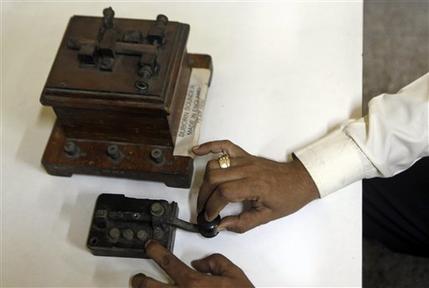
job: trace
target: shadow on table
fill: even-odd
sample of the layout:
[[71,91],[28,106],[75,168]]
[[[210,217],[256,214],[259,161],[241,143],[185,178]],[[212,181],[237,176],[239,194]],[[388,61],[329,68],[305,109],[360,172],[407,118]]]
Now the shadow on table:
[[192,223],[196,223],[197,215],[197,201],[199,189],[203,181],[204,176],[205,172],[205,164],[207,160],[203,162],[203,159],[195,159],[194,162],[194,174],[190,190],[188,195],[189,205],[191,213],[191,217],[190,220]]
[[[16,156],[16,159],[23,162],[36,169],[42,169],[41,162],[42,155],[49,137],[51,129],[54,124],[56,118],[54,113],[51,108],[44,107],[40,107],[39,114],[35,122],[30,122],[23,135],[18,148]],[[46,134],[46,131],[49,131],[49,134]]]
[[114,257],[99,257],[104,259],[101,261],[97,262],[93,275],[93,280],[97,287],[130,287],[130,279],[135,275],[141,273],[165,283],[168,282],[169,277],[154,261],[146,259],[112,258]]
[[80,249],[86,250],[90,253],[86,246],[86,242],[95,205],[96,200],[98,196],[98,193],[81,192],[83,193],[79,193],[73,206],[66,202],[64,203],[60,213],[61,217],[65,218],[70,223],[67,237],[69,242]]
[[190,191],[188,195],[189,205],[191,213],[191,217],[190,221],[193,223],[196,223],[197,215],[197,201],[199,190],[204,178],[206,166],[206,163],[212,159],[216,158],[217,155],[208,155],[194,158],[194,174]]

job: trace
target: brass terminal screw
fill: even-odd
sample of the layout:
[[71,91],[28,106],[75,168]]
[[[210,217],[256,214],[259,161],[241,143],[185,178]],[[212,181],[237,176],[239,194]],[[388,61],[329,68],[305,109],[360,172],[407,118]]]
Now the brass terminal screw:
[[128,240],[133,240],[134,236],[134,234],[133,230],[129,229],[127,229],[122,232],[124,238]]
[[159,217],[163,215],[165,211],[164,207],[158,202],[156,202],[152,204],[150,208],[150,211],[153,216]]
[[158,148],[155,148],[154,150],[153,148],[150,154],[150,158],[156,163],[159,164],[163,162],[164,158],[164,156],[162,150]]
[[153,231],[153,238],[157,240],[161,240],[163,238],[164,234],[164,230],[160,227],[155,227]]
[[140,241],[145,242],[147,241],[149,237],[148,233],[144,230],[139,230],[137,233],[137,237]]
[[114,227],[115,228],[110,229],[109,234],[109,236],[115,240],[119,239],[120,235],[120,230],[118,228]]
[[114,144],[112,144],[107,147],[107,151],[106,152],[109,157],[113,160],[117,160],[119,159],[121,155],[118,145]]
[[76,143],[72,141],[67,141],[64,146],[64,152],[65,152],[67,156],[72,157],[78,157],[80,153],[80,149]]

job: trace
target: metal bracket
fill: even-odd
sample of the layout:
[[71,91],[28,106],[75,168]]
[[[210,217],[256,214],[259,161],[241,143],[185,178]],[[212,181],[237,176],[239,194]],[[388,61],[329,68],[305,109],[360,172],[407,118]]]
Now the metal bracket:
[[77,56],[80,67],[87,68],[96,68],[100,70],[109,72],[114,70],[116,58],[120,55],[133,56],[140,57],[136,71],[140,78],[136,81],[135,85],[139,92],[145,94],[148,90],[149,86],[149,82],[152,76],[157,74],[159,70],[159,64],[157,60],[159,48],[163,46],[166,42],[165,31],[168,21],[167,15],[158,15],[156,20],[145,37],[143,32],[134,30],[121,32],[114,22],[114,10],[110,7],[103,10],[103,19],[96,39],[78,39],[72,38],[68,39],[67,46],[70,49],[77,50]]

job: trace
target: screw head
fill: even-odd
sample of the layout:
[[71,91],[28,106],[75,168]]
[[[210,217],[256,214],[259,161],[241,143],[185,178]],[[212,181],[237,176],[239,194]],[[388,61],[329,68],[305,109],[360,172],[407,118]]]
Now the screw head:
[[161,240],[163,238],[164,234],[164,232],[162,228],[160,227],[155,227],[153,231],[153,238],[157,240]]
[[164,160],[164,156],[162,150],[158,148],[154,148],[156,149],[152,149],[150,155],[151,159],[156,163],[160,164]]
[[74,152],[76,149],[76,145],[75,143],[71,141],[67,141],[65,145],[64,146],[64,151],[67,152]]
[[165,212],[165,210],[161,203],[157,202],[156,202],[152,204],[150,208],[150,211],[152,215],[158,217],[162,216]]
[[108,156],[113,160],[118,160],[120,157],[121,156],[120,151],[118,145],[114,144],[112,144],[107,147],[107,151],[106,151]]
[[78,40],[74,38],[69,38],[67,42],[67,47],[70,49],[79,49],[81,45],[80,44]]
[[110,228],[109,235],[112,239],[116,239],[115,240],[119,238],[121,233],[120,234],[120,230],[117,228],[115,227],[111,229]]
[[164,25],[167,25],[168,23],[168,17],[166,15],[160,14],[158,16],[157,14],[156,22],[160,23]]
[[142,241],[145,242],[146,242],[147,239],[148,241],[149,235],[145,230],[139,230],[137,233],[137,238]]
[[149,84],[146,82],[142,80],[137,80],[135,83],[135,85],[138,90],[143,93],[147,92],[149,88]]
[[[138,74],[145,80],[149,80],[151,77],[153,73],[153,69],[148,65],[145,65],[138,70]],[[143,81],[143,82],[147,83],[144,81]]]
[[102,58],[100,65],[100,68],[103,70],[112,70],[112,68],[114,63],[114,59],[109,57],[106,57]]
[[109,154],[114,154],[118,152],[119,150],[118,146],[116,145],[109,145],[107,149],[107,150]]
[[133,230],[129,229],[127,229],[122,232],[123,237],[127,240],[132,240],[134,238],[134,234]]
[[75,142],[71,141],[67,141],[64,146],[63,148],[65,153],[69,156],[71,157],[75,157],[79,156],[80,149],[79,148]]
[[92,237],[89,241],[91,245],[96,245],[98,242],[98,238],[96,237]]

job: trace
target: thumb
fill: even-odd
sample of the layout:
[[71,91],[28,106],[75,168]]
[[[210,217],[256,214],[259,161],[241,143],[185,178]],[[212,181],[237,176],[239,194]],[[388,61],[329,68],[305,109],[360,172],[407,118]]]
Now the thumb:
[[213,275],[220,276],[229,276],[231,277],[235,275],[239,269],[236,265],[232,263],[229,259],[224,256],[220,254],[213,254],[209,256],[199,260],[195,260],[191,262],[191,265],[198,271],[202,273],[209,273]]
[[174,287],[171,285],[162,283],[141,273],[140,273],[133,276],[130,282],[132,288],[167,288]]

